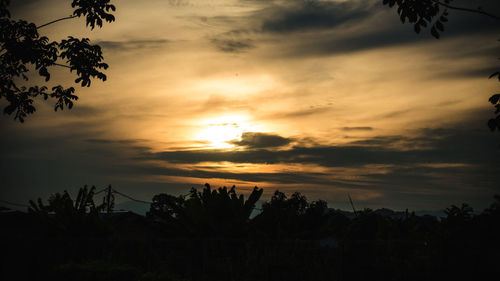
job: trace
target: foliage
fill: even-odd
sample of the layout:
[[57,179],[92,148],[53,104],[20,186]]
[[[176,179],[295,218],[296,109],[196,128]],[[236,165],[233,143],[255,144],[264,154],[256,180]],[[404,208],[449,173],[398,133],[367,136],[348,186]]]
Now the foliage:
[[182,212],[182,208],[184,207],[185,200],[183,196],[176,197],[172,195],[161,193],[153,197],[152,203],[150,207],[150,211],[148,212],[148,216],[164,221],[172,221],[178,214]]
[[[430,26],[432,36],[436,38],[440,37],[439,31],[440,32],[444,31],[444,23],[448,21],[447,17],[449,14],[447,9],[441,10],[440,7],[439,1],[431,0],[383,0],[383,4],[390,7],[397,6],[397,11],[403,23],[408,22],[414,25],[414,30],[416,33],[420,33],[421,29]],[[444,0],[444,3],[449,4],[452,0]]]
[[[14,119],[23,122],[28,115],[33,114],[36,110],[34,99],[41,96],[46,100],[50,98],[56,100],[54,110],[67,108],[71,109],[78,98],[74,93],[76,88],[59,85],[51,87],[44,85],[27,86],[28,80],[33,77],[32,70],[36,71],[47,83],[51,77],[49,70],[52,66],[68,68],[70,72],[76,72],[75,83],[80,83],[82,87],[90,85],[92,79],[106,80],[106,75],[101,71],[108,68],[107,64],[103,62],[103,56],[100,46],[90,44],[89,38],[76,38],[71,36],[59,42],[55,41],[50,41],[48,37],[38,34],[41,28],[59,21],[84,16],[86,20],[86,24],[93,29],[97,26],[102,27],[103,21],[112,22],[116,19],[109,11],[115,11],[115,5],[109,4],[110,0],[74,0],[71,4],[75,9],[71,16],[55,20],[46,24],[38,26],[25,20],[12,20],[8,8],[9,0],[0,0],[0,99],[5,98],[8,104],[4,109],[5,114],[14,115]],[[62,60],[65,64],[58,63]]]
[[[0,276],[7,280],[51,279],[56,280],[206,280],[301,280],[460,280],[485,279],[488,274],[498,274],[497,257],[500,250],[500,196],[496,196],[493,204],[478,215],[466,204],[449,206],[445,211],[445,216],[439,220],[431,216],[417,216],[413,213],[365,209],[348,219],[341,211],[330,209],[323,200],[309,202],[300,192],[288,195],[278,191],[263,205],[261,213],[250,219],[249,212],[262,194],[262,189],[255,188],[247,200],[237,194],[235,188],[212,188],[208,184],[200,191],[192,189],[188,197],[160,194],[155,196],[147,219],[133,214],[118,213],[114,216],[95,216],[100,207],[93,203],[93,189],[82,188],[74,202],[66,192],[53,195],[47,204],[31,202],[30,216],[39,217],[49,216],[43,223],[50,225],[66,215],[74,221],[73,230],[62,235],[37,236],[37,239],[23,240],[7,235],[16,224],[10,224],[0,235],[6,259]],[[95,236],[101,226],[95,223],[84,223],[83,217],[92,218],[107,224],[112,236]],[[34,221],[24,220],[29,225]],[[4,225],[7,221],[0,216]]]
[[206,184],[204,189],[200,192],[195,189],[190,190],[189,198],[185,199],[183,196],[175,197],[165,194],[156,195],[153,199],[149,216],[163,220],[188,235],[192,235],[196,236],[203,235],[240,235],[245,232],[248,221],[256,203],[262,194],[263,190],[255,187],[246,201],[243,195],[237,196],[234,185],[229,191],[224,187],[212,190],[209,184]]
[[92,215],[96,215],[102,207],[100,206],[96,206],[93,200],[95,190],[95,186],[92,186],[89,190],[87,186],[82,187],[84,188],[80,188],[77,197],[75,201],[72,200],[71,197],[67,191],[64,191],[63,194],[57,193],[51,196],[48,201],[49,205],[44,205],[40,197],[36,203],[31,200],[29,201],[30,205],[29,211],[31,212],[47,214],[49,212],[53,212],[57,215],[58,214],[67,214]]
[[99,219],[99,213],[104,207],[104,205],[95,205],[93,198],[95,191],[95,186],[92,186],[89,190],[87,186],[82,187],[84,188],[80,188],[76,200],[73,200],[67,191],[62,193],[57,193],[51,196],[48,200],[48,205],[44,204],[40,197],[36,203],[30,199],[29,212],[35,214],[42,219],[48,222],[58,234],[76,236],[94,235],[103,233],[104,229]]
[[[492,118],[488,121],[488,125],[491,131],[494,131],[496,128],[499,132],[500,130],[500,93],[498,93],[493,95],[489,98],[489,102],[496,108],[494,113],[496,114],[496,118]],[[498,76],[499,82],[500,80],[500,72],[496,72],[489,77],[491,78],[495,76]]]
[[266,232],[270,234],[272,238],[294,237],[300,230],[300,225],[308,207],[308,203],[306,197],[297,192],[293,193],[289,199],[284,193],[276,190],[269,202],[265,202],[262,206],[262,213],[256,217],[255,222],[258,228],[262,228]]
[[91,29],[94,29],[95,25],[102,27],[104,20],[108,22],[112,22],[116,19],[112,14],[108,13],[109,10],[114,11],[116,10],[115,5],[109,4],[110,0],[73,0],[71,6],[76,9],[74,10],[73,15],[78,17],[82,16],[86,16],[86,24],[91,26]]
[[500,195],[495,195],[494,198],[495,198],[495,202],[490,205],[490,207],[485,210],[484,213],[487,215],[497,216],[500,217]]
[[344,215],[340,214],[333,210],[329,209],[326,202],[322,200],[308,202],[306,197],[298,192],[293,193],[289,198],[283,193],[277,190],[272,196],[270,201],[263,204],[261,213],[254,218],[254,226],[261,234],[263,233],[268,237],[274,239],[286,239],[295,238],[306,239],[315,239],[327,237],[340,237],[342,234],[342,228],[346,225],[348,220]]

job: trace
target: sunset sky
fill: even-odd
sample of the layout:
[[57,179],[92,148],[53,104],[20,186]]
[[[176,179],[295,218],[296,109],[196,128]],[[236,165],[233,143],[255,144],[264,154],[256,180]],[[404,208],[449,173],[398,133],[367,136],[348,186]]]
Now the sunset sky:
[[[500,134],[490,132],[485,122],[495,114],[487,99],[499,89],[499,82],[487,76],[500,69],[500,21],[481,16],[452,10],[441,39],[433,39],[428,29],[417,35],[411,25],[401,23],[395,10],[382,5],[382,0],[116,0],[115,22],[93,30],[86,28],[84,18],[62,21],[39,30],[53,41],[71,36],[88,37],[103,48],[105,62],[110,65],[105,82],[95,81],[87,89],[71,82],[76,78],[65,69],[53,67],[50,85],[75,86],[79,100],[71,111],[54,112],[52,103],[36,100],[37,112],[21,124],[5,114],[0,117],[1,199],[24,203],[29,200],[65,190],[73,192],[85,184],[103,187],[110,184],[118,190],[145,201],[162,192],[178,195],[207,182],[215,187],[236,185],[243,194],[255,186],[265,188],[265,200],[277,189],[289,193],[299,190],[311,200],[324,199],[334,208],[348,209],[348,193],[359,207],[423,210],[435,210],[466,202],[480,211],[492,202],[494,194],[500,194]],[[71,0],[12,0],[11,18],[29,20],[39,25],[72,14]],[[456,0],[453,5],[473,8],[480,5],[486,10],[500,15],[500,1]],[[2,110],[7,102],[0,100]],[[34,78],[29,83],[42,83]]]

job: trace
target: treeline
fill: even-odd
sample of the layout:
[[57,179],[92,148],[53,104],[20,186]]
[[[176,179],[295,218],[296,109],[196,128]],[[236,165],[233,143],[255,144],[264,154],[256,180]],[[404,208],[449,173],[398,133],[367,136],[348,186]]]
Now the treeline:
[[256,216],[251,216],[263,191],[255,187],[247,198],[237,193],[234,187],[213,189],[207,184],[200,192],[193,188],[187,196],[160,194],[153,197],[150,210],[145,217],[128,212],[110,212],[113,205],[112,196],[106,196],[102,204],[94,202],[95,188],[82,188],[74,200],[67,192],[52,195],[46,204],[40,199],[36,202],[30,201],[29,213],[15,212],[1,212],[1,280],[104,280],[108,281],[189,280],[447,280],[479,280],[500,274],[500,196],[496,196],[493,205],[477,215],[467,204],[446,208],[444,217],[418,216],[412,213],[396,216],[389,216],[367,209],[358,212],[350,219],[343,211],[330,209],[324,200],[309,202],[300,192],[287,196],[277,190]]

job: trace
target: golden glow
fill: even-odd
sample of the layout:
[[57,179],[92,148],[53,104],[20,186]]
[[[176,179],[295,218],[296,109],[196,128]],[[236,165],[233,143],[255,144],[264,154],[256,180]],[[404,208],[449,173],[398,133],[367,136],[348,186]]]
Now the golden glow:
[[245,95],[257,93],[275,88],[277,86],[275,81],[268,75],[260,75],[245,77],[240,76],[237,72],[231,77],[224,76],[216,78],[202,79],[196,82],[191,90],[197,92],[215,93],[233,95]]
[[251,126],[247,122],[247,117],[240,115],[227,115],[205,120],[201,124],[202,129],[197,133],[197,140],[208,142],[208,148],[217,148],[215,149],[232,148],[236,146],[230,142],[241,140],[242,132],[251,131]]
[[201,140],[205,140],[209,142],[212,148],[230,148],[235,146],[229,142],[233,140],[237,140],[241,137],[242,131],[240,127],[239,127],[237,123],[223,123],[219,124],[212,124],[198,134]]

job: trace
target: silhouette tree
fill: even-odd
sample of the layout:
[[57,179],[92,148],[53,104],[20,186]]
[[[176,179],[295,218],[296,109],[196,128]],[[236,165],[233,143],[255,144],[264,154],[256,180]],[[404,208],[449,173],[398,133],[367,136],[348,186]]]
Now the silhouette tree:
[[472,228],[472,223],[474,218],[473,209],[469,205],[464,203],[460,207],[453,205],[445,209],[446,217],[442,219],[441,224],[446,238],[457,239],[462,239],[471,236]]
[[328,209],[327,202],[321,200],[308,202],[306,197],[298,192],[293,193],[289,198],[283,193],[277,190],[272,196],[270,201],[263,204],[261,213],[255,217],[255,227],[272,238],[280,239],[285,238],[316,239],[334,236],[340,236],[341,232],[340,228],[345,226],[347,218],[333,210]]
[[[98,216],[105,206],[94,204],[95,188],[81,187],[75,200],[66,192],[53,194],[47,203],[30,201],[30,215],[17,212],[0,212],[0,223],[3,227],[0,238],[3,253],[1,277],[6,280],[31,280],[35,278],[47,280],[97,280],[344,280],[446,280],[485,279],[498,273],[500,196],[495,196],[495,202],[481,214],[475,215],[467,204],[446,208],[446,217],[439,220],[431,216],[418,217],[414,213],[398,217],[376,210],[364,209],[351,219],[327,207],[326,202],[321,200],[308,203],[303,194],[295,193],[288,197],[277,190],[270,200],[263,204],[263,211],[252,220],[248,216],[262,193],[262,189],[254,189],[247,200],[237,194],[234,187],[213,189],[207,184],[202,191],[192,190],[188,196],[155,195],[148,217],[161,220],[177,235],[171,239],[165,239],[164,232],[154,231],[155,220]],[[321,242],[332,241],[332,234],[324,232],[326,226],[335,226],[341,229],[342,236],[333,236],[335,243],[327,244]],[[44,234],[38,228],[46,226],[36,217],[45,219],[58,230]],[[35,239],[22,240],[22,231],[31,233]],[[99,222],[106,223],[106,232],[99,233]],[[264,234],[256,235],[252,226]]]
[[[430,27],[431,35],[437,39],[440,39],[440,33],[444,31],[444,25],[448,20],[449,11],[452,10],[474,13],[486,16],[500,21],[500,16],[487,12],[481,6],[475,9],[471,8],[458,7],[450,4],[454,1],[452,0],[383,0],[383,5],[387,5],[390,7],[396,6],[398,15],[403,23],[407,22],[413,25],[415,33],[419,33],[424,28]],[[487,124],[491,131],[500,130],[500,94],[494,94],[489,99],[496,109],[495,112],[496,117],[489,120]],[[500,71],[499,71],[492,74],[489,78],[497,77],[500,83]]]
[[164,223],[173,223],[176,217],[181,213],[183,208],[185,204],[185,199],[183,195],[178,197],[163,193],[154,196],[150,207],[150,211],[146,215]]
[[306,212],[308,205],[307,198],[298,192],[293,193],[289,198],[282,192],[276,190],[269,202],[265,202],[262,206],[262,213],[255,218],[257,227],[262,230],[273,238],[278,238],[293,237],[299,234],[301,230],[300,226],[302,218]]
[[84,188],[80,188],[77,196],[74,201],[66,190],[62,193],[57,193],[51,196],[48,200],[48,205],[44,204],[40,197],[35,204],[31,199],[29,202],[30,206],[28,210],[31,213],[36,215],[54,228],[55,232],[64,235],[81,236],[85,236],[89,234],[97,234],[102,233],[103,229],[99,219],[99,212],[104,209],[105,205],[95,205],[93,198],[95,191],[95,186],[92,186],[89,190],[87,186],[82,187]]
[[484,213],[490,215],[494,215],[500,217],[500,195],[496,195],[494,196],[495,202],[490,205],[490,207],[485,210]]
[[500,195],[494,195],[495,202],[491,204],[489,208],[487,208],[479,215],[474,218],[476,218],[478,227],[483,235],[480,239],[487,239],[494,240],[498,238],[500,234]]
[[[75,87],[54,86],[50,89],[45,85],[26,85],[30,77],[30,69],[34,69],[47,83],[51,77],[49,70],[52,66],[67,68],[71,72],[76,72],[77,77],[74,82],[84,87],[89,87],[92,79],[106,80],[106,75],[100,70],[109,68],[107,64],[103,62],[103,56],[100,46],[90,44],[89,38],[76,38],[71,36],[59,42],[51,41],[46,37],[39,34],[40,29],[57,22],[84,16],[86,20],[86,25],[93,29],[97,26],[102,27],[104,21],[112,23],[115,19],[109,11],[115,11],[115,5],[109,4],[110,0],[73,0],[71,5],[74,9],[72,15],[54,20],[38,26],[25,20],[12,20],[8,7],[10,0],[0,0],[0,98],[7,99],[7,105],[4,109],[5,114],[14,115],[14,119],[23,122],[28,115],[35,113],[34,98],[41,97],[46,100],[50,98],[56,100],[54,110],[67,108],[71,109],[78,98],[75,94]],[[21,86],[18,80],[24,80]]]
[[204,189],[200,192],[193,188],[190,193],[187,199],[182,196],[176,197],[166,194],[161,194],[154,196],[148,216],[170,224],[180,231],[187,235],[200,236],[227,236],[242,235],[246,232],[249,220],[256,203],[262,195],[263,190],[255,187],[246,201],[243,195],[237,195],[234,186],[228,190],[224,187],[212,190],[209,184],[205,184]]

